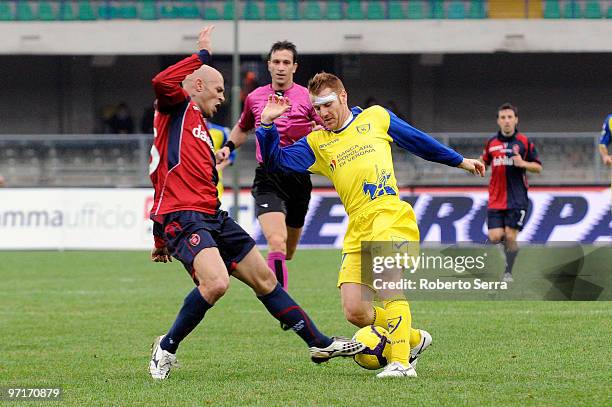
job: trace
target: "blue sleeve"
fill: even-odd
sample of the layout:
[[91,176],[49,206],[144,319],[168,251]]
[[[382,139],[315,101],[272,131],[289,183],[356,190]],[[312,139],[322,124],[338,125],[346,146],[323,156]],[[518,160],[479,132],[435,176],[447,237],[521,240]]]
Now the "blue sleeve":
[[256,129],[256,134],[265,168],[269,171],[274,172],[291,172],[310,173],[309,168],[315,163],[316,159],[313,151],[308,144],[306,137],[304,137],[292,145],[282,148],[279,147],[280,139],[276,126],[273,123],[270,127],[262,125]]
[[390,123],[388,133],[397,145],[426,160],[440,163],[455,167],[459,165],[463,160],[463,156],[452,149],[442,144],[429,135],[411,126],[407,123],[399,118],[392,112],[387,110],[390,116]]
[[606,147],[610,145],[612,136],[610,126],[610,121],[612,121],[612,115],[608,116],[604,122],[602,130],[601,137],[599,143],[606,146]]

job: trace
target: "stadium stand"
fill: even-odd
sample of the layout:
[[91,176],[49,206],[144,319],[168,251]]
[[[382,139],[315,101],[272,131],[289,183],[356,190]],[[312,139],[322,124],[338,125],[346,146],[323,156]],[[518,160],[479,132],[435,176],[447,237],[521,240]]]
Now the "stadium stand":
[[[577,19],[582,18],[589,19],[612,18],[612,0],[542,0],[538,1],[478,0],[306,0],[241,0],[238,4],[240,18],[246,20],[266,20],[271,21],[304,19],[312,20],[448,19],[453,20],[490,18],[499,19],[516,18]],[[160,19],[183,19],[232,20],[234,13],[234,0],[196,0],[168,1],[148,0],[104,1],[100,0],[58,1],[27,1],[13,0],[0,2],[0,21],[83,21],[125,19],[155,20]]]

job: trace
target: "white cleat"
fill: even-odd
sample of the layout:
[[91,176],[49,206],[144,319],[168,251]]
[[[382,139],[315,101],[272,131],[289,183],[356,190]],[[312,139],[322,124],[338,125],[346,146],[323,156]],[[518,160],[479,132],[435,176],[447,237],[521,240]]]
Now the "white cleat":
[[409,362],[415,369],[418,362],[418,359],[423,352],[431,345],[432,341],[432,336],[426,331],[420,329],[421,339],[420,343],[415,347],[411,349],[409,360]]
[[162,380],[166,379],[169,375],[170,371],[172,367],[179,367],[175,354],[173,354],[161,348],[160,343],[164,336],[157,337],[152,345],[152,351],[151,360],[149,366],[149,371],[153,379]]
[[400,377],[417,377],[417,373],[415,369],[411,365],[405,366],[399,362],[392,362],[385,367],[384,370],[376,375],[377,378]]
[[502,281],[507,283],[515,281],[511,273],[509,273],[505,272],[503,275]]
[[309,347],[312,362],[319,363],[325,362],[334,357],[346,357],[355,355],[365,349],[365,345],[354,340],[342,337],[332,337],[333,342],[327,348]]

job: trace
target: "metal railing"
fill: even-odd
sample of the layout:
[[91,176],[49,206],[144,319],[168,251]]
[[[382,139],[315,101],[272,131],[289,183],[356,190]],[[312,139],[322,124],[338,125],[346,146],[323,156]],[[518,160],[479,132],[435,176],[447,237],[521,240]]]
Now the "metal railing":
[[[148,172],[149,151],[152,140],[150,135],[85,135],[0,135],[0,173],[5,178],[7,186],[17,187],[150,187]],[[534,141],[544,168],[542,174],[529,176],[530,185],[607,185],[609,181],[609,171],[601,162],[597,149],[598,137],[597,133],[528,133],[529,138]],[[422,186],[485,185],[487,180],[468,176],[461,171],[442,165],[428,162],[394,146],[394,161],[396,176],[401,187]],[[490,134],[486,133],[452,133],[434,136],[467,157],[479,157]],[[227,183],[232,179],[233,171],[239,172],[240,187],[250,187],[256,165],[254,136],[239,149],[236,164],[223,172]],[[313,184],[318,187],[326,187],[332,185],[325,177],[313,176]]]

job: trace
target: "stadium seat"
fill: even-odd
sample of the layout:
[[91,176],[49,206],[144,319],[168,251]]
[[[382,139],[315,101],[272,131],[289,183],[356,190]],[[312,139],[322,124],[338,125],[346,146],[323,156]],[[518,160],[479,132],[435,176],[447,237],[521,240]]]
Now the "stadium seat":
[[253,0],[247,0],[244,7],[243,16],[245,20],[257,20],[261,19],[261,17],[259,7],[255,1]]
[[545,3],[544,8],[543,17],[547,19],[557,19],[561,18],[561,14],[560,7],[558,0],[546,0]]
[[405,19],[406,15],[401,1],[393,0],[389,1],[389,9],[388,11],[389,15],[389,19]]
[[267,20],[280,20],[281,18],[279,0],[265,0],[264,3],[264,18]]
[[131,4],[133,5],[126,5],[121,7],[117,7],[115,13],[116,11],[116,17],[113,18],[130,19],[134,19],[138,18],[138,11],[135,5]]
[[603,17],[603,15],[601,7],[600,2],[596,0],[589,0],[585,5],[584,14],[584,18],[593,19],[599,19]]
[[213,7],[207,7],[204,11],[204,18],[207,20],[219,20],[220,18],[219,12],[218,12],[217,8]]
[[464,5],[462,1],[455,0],[450,2],[448,6],[447,17],[449,19],[465,19],[466,17],[465,9]]
[[332,0],[327,3],[326,15],[327,19],[332,20],[339,20],[343,18],[342,2]]
[[159,13],[159,17],[165,19],[176,19],[178,16],[177,10],[173,5],[163,4],[160,6]]
[[346,13],[347,19],[356,20],[360,20],[364,19],[364,15],[362,7],[361,2],[360,0],[348,0],[347,8]]
[[197,5],[192,1],[190,1],[183,5],[175,6],[176,12],[178,18],[191,19],[200,19],[200,11]]
[[299,13],[299,7],[298,0],[286,0],[285,3],[284,11],[283,15],[284,19],[291,20],[295,20],[300,18]]
[[35,17],[33,11],[28,2],[22,1],[21,1],[17,3],[16,8],[16,18],[17,20],[28,21],[34,20]]
[[323,19],[323,14],[321,9],[320,2],[316,0],[307,0],[304,9],[303,18],[309,20],[319,20]]
[[[97,17],[91,4],[89,1],[79,1],[78,6],[78,20],[96,20]],[[64,13],[60,6],[60,18],[64,19]],[[65,1],[62,5],[68,5]]]
[[611,4],[608,8],[607,12],[607,16],[605,16],[609,19],[612,19],[612,6]]
[[233,1],[227,1],[224,3],[223,14],[223,19],[226,20],[233,20],[234,18],[235,11],[234,9],[234,5]]
[[425,17],[424,9],[424,5],[422,1],[420,0],[412,0],[408,3],[407,12],[407,17],[410,19],[424,19]]
[[51,3],[47,1],[40,1],[38,7],[38,16],[39,20],[46,21],[51,21],[56,19],[56,16]]
[[367,19],[374,20],[385,19],[385,11],[382,2],[378,1],[373,1],[371,0],[367,2],[367,9],[366,15]]
[[0,2],[0,21],[10,21],[14,19],[13,11],[12,10],[10,5],[6,3]]
[[140,14],[140,19],[145,20],[155,20],[158,18],[156,6],[154,1],[150,0],[145,0],[142,5],[141,11]]
[[445,16],[444,4],[442,0],[431,0],[430,18],[435,19],[443,19]]
[[563,16],[564,18],[569,19],[581,18],[582,17],[582,13],[581,9],[580,4],[573,0],[566,4],[564,9]]
[[481,19],[486,18],[485,1],[483,0],[471,0],[470,5],[468,17],[472,19]]

